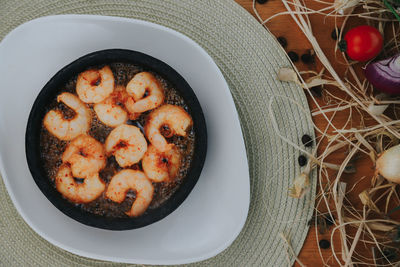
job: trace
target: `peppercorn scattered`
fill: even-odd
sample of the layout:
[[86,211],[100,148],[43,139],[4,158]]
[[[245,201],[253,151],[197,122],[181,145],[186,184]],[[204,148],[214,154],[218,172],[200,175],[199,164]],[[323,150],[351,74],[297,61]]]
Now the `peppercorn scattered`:
[[333,215],[331,216],[330,214],[326,214],[328,215],[325,215],[325,220],[327,225],[330,226],[334,224],[335,220]]
[[311,137],[308,135],[306,134],[302,136],[301,140],[304,146],[307,147],[311,147],[313,143],[313,141]]
[[331,38],[336,41],[337,40],[339,35],[340,35],[340,30],[337,28],[336,28],[332,31],[331,36]]
[[328,249],[330,246],[330,242],[327,240],[323,239],[319,241],[319,247],[323,249]]
[[265,4],[268,0],[258,0],[256,1],[260,4]]
[[298,54],[297,53],[293,51],[289,51],[288,54],[289,57],[291,61],[295,63],[296,62],[298,62],[299,58]]
[[322,97],[322,91],[323,89],[321,85],[317,85],[319,86],[315,86],[310,88],[310,92],[311,92],[313,96],[318,97]]
[[307,159],[304,155],[300,155],[298,158],[298,164],[301,166],[305,166],[307,163]]
[[302,62],[306,64],[311,64],[315,62],[315,60],[314,55],[313,55],[309,52],[304,54],[301,57]]
[[383,253],[382,257],[383,256],[390,262],[392,262],[397,259],[396,255],[396,251],[393,249],[385,248],[384,250],[383,248],[383,252],[382,255]]
[[278,41],[283,48],[285,48],[287,45],[287,41],[285,37],[280,36],[280,37],[277,38]]

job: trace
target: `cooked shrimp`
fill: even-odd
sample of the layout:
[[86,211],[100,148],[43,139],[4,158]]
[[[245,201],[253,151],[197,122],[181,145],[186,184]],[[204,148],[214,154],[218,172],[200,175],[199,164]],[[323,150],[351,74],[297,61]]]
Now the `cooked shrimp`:
[[186,136],[186,131],[192,124],[192,119],[188,113],[182,108],[177,106],[166,104],[153,111],[149,114],[148,119],[145,125],[145,133],[151,144],[152,144],[161,152],[167,151],[172,148],[173,144],[168,144],[165,138],[160,131],[161,127],[169,131],[169,135],[165,137],[170,137],[174,135]]
[[122,124],[117,127],[111,131],[106,140],[105,144],[106,152],[114,155],[116,160],[121,167],[126,167],[134,164],[140,161],[147,150],[147,142],[145,138],[138,127],[130,125]]
[[71,142],[67,147],[62,155],[62,159],[63,163],[68,163],[70,164],[73,176],[79,178],[84,178],[94,173],[98,172],[105,167],[106,163],[106,159],[105,152],[103,145],[98,141],[92,137],[87,135],[80,135]]
[[127,109],[131,114],[140,113],[153,109],[159,106],[163,103],[164,99],[164,94],[162,86],[158,80],[151,73],[147,72],[140,72],[134,76],[128,84],[126,89],[128,94],[133,97],[128,99],[125,105]]
[[166,152],[160,152],[151,144],[143,158],[142,163],[143,170],[148,178],[155,182],[171,181],[175,178],[179,170],[181,162],[181,155],[178,149],[174,146]]
[[78,136],[78,135],[86,133],[89,130],[91,122],[91,113],[88,107],[76,96],[70,93],[64,92],[57,97],[57,102],[62,102],[71,109],[75,112],[75,116],[71,119],[65,119],[61,111],[57,110],[50,110],[45,116],[43,122],[45,127],[48,131],[59,139],[64,140],[71,140]]
[[98,70],[90,69],[79,74],[76,85],[76,91],[79,97],[83,102],[88,103],[98,103],[104,100],[113,92],[114,88],[114,77],[112,72],[109,66],[106,66]]
[[143,172],[136,170],[126,169],[121,171],[114,175],[110,182],[106,191],[106,197],[110,199],[115,202],[120,203],[125,199],[127,193],[130,189],[136,191],[136,197],[134,202],[131,207],[130,211],[126,212],[127,215],[133,217],[139,216],[144,213],[151,202],[153,198],[153,194],[154,190],[153,185]]
[[62,195],[71,201],[75,203],[87,203],[92,201],[99,197],[105,189],[105,184],[100,178],[98,173],[94,173],[84,179],[82,183],[76,182],[72,174],[71,169],[67,164],[63,164],[59,169],[55,180],[56,188]]
[[103,101],[99,103],[94,105],[94,109],[98,118],[102,122],[106,125],[111,127],[115,127],[121,124],[124,124],[128,119],[128,115],[127,111],[122,107],[128,97],[124,86],[116,86],[114,92],[107,98]]

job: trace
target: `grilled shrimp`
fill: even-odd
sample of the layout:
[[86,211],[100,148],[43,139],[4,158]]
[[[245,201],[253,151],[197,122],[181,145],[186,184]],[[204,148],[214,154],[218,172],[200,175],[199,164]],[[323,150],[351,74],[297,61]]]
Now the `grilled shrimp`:
[[75,112],[75,116],[71,119],[65,119],[61,111],[57,110],[51,110],[45,115],[43,123],[45,127],[48,131],[59,139],[64,140],[71,140],[78,136],[78,135],[87,133],[90,127],[91,121],[91,113],[88,107],[76,96],[70,93],[64,92],[57,97],[57,102],[62,102],[71,109]]
[[173,144],[168,144],[164,136],[160,131],[161,127],[165,128],[170,133],[165,137],[171,137],[174,135],[186,136],[186,131],[192,124],[192,119],[190,115],[182,108],[174,105],[167,104],[160,107],[153,111],[149,114],[148,119],[144,127],[145,133],[151,144],[152,144],[161,152],[167,151],[172,148]]
[[105,167],[106,163],[106,159],[105,152],[103,145],[98,141],[92,137],[87,135],[80,135],[71,142],[67,147],[62,156],[63,163],[68,163],[70,164],[73,176],[79,178],[84,178],[88,176],[98,172]]
[[134,164],[140,161],[147,150],[147,142],[145,138],[138,127],[130,125],[122,124],[117,127],[111,131],[106,140],[105,144],[106,152],[114,155],[116,160],[121,167],[126,167]]
[[163,103],[164,99],[164,94],[162,86],[158,80],[151,73],[147,72],[140,72],[134,76],[128,84],[126,89],[128,94],[133,97],[128,99],[125,105],[128,111],[132,114],[139,114],[146,111],[151,110],[159,106]]
[[113,176],[110,182],[106,191],[106,197],[110,199],[115,202],[119,203],[123,202],[125,198],[127,193],[130,189],[136,191],[136,198],[130,210],[126,214],[131,217],[139,216],[144,213],[151,202],[153,198],[154,189],[152,184],[143,172],[136,170],[128,169],[124,169]]
[[63,164],[59,169],[55,180],[56,188],[62,195],[71,201],[75,203],[87,203],[92,201],[99,197],[105,189],[105,184],[100,178],[98,173],[94,173],[84,178],[83,183],[77,183],[73,177],[71,169],[67,164]]
[[99,70],[91,69],[87,70],[79,74],[76,85],[76,91],[79,97],[83,102],[88,103],[98,103],[104,100],[113,92],[114,88],[114,77],[112,72],[109,66],[106,66]]
[[107,98],[103,101],[94,105],[94,110],[99,120],[106,125],[111,127],[115,127],[121,124],[124,124],[128,119],[128,115],[127,111],[122,107],[128,97],[124,86],[116,86],[114,92]]
[[160,152],[151,144],[143,158],[142,163],[143,170],[147,177],[154,182],[170,181],[174,179],[178,173],[181,162],[181,155],[178,149],[174,146],[166,152]]

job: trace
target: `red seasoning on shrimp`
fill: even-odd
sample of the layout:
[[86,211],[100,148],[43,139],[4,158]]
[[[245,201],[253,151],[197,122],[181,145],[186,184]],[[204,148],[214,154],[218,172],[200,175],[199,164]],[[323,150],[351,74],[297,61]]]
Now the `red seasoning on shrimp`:
[[113,92],[114,88],[114,77],[112,71],[108,65],[98,70],[94,69],[87,70],[79,75],[76,84],[76,91],[79,97],[83,102],[88,103],[98,103],[104,100]]
[[55,180],[56,189],[66,198],[75,203],[87,203],[92,201],[98,198],[102,194],[105,189],[105,183],[102,181],[97,172],[91,174],[84,177],[82,183],[79,183],[75,180],[70,167],[65,164],[60,167]]
[[161,84],[151,73],[147,72],[140,72],[133,77],[127,85],[126,89],[128,94],[132,97],[127,100],[126,105],[127,110],[131,113],[137,115],[139,114],[156,108],[162,104],[164,100],[164,94],[163,89]]
[[128,216],[135,217],[139,216],[144,213],[147,208],[151,202],[153,198],[154,189],[152,184],[143,172],[129,169],[125,169],[116,174],[111,180],[106,192],[106,197],[110,199],[115,202],[120,203],[125,199],[127,191],[132,190],[136,192],[136,196],[135,200],[132,205],[130,210],[126,213]]
[[57,102],[61,102],[63,103],[75,112],[75,116],[71,119],[65,119],[61,111],[57,110],[50,110],[45,116],[43,123],[47,130],[52,134],[58,138],[62,140],[71,140],[81,134],[87,133],[89,129],[91,121],[91,116],[90,111],[86,105],[77,97],[70,93],[64,93],[60,94],[57,98]]
[[167,151],[172,148],[172,144],[168,143],[165,137],[161,132],[160,128],[167,126],[171,131],[170,135],[187,136],[186,130],[192,125],[192,119],[190,116],[182,107],[166,104],[151,112],[148,118],[147,122],[145,126],[145,133],[150,142],[160,151],[163,152]]
[[122,105],[129,97],[124,86],[116,86],[114,92],[107,98],[103,101],[99,103],[95,104],[93,108],[99,120],[106,125],[110,127],[116,127],[127,122],[128,118],[128,113],[126,109]]
[[92,137],[87,135],[80,135],[71,142],[66,148],[62,155],[62,159],[63,163],[70,164],[73,176],[79,178],[84,178],[94,173],[97,173],[104,168],[106,164],[106,160],[104,147],[102,144]]
[[112,131],[108,136],[105,143],[106,152],[114,155],[116,160],[121,167],[127,167],[139,162],[142,158],[147,150],[147,142],[145,138],[138,127],[124,124],[119,126]]
[[169,181],[173,180],[176,176],[178,172],[179,168],[181,164],[181,154],[174,144],[169,151],[163,152],[158,151],[153,145],[150,145],[146,153],[143,158],[142,162],[142,166],[144,171],[148,178],[155,182],[160,182]]

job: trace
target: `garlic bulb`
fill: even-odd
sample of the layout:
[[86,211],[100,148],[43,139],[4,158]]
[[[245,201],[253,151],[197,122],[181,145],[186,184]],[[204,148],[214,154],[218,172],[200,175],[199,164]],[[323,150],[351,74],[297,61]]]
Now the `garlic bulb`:
[[380,174],[382,176],[386,179],[392,182],[400,184],[400,145],[395,145],[397,146],[392,147],[381,154],[376,162],[376,173]]

